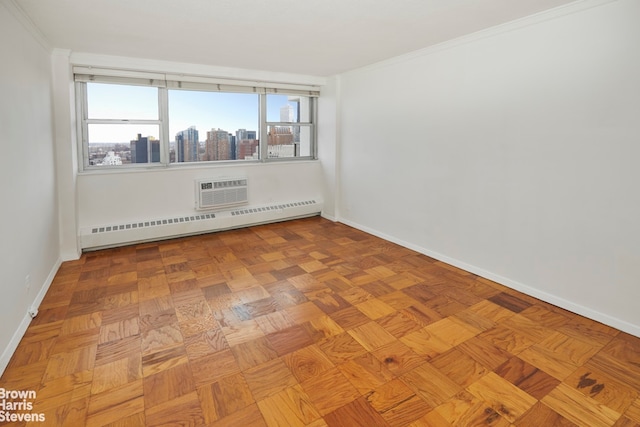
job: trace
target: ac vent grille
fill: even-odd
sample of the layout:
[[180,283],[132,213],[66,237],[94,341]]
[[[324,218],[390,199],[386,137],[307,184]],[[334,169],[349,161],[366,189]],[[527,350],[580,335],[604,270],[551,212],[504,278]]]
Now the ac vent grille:
[[196,209],[200,210],[227,207],[248,203],[248,182],[247,178],[233,178],[221,179],[219,178],[214,180],[200,180],[196,181]]

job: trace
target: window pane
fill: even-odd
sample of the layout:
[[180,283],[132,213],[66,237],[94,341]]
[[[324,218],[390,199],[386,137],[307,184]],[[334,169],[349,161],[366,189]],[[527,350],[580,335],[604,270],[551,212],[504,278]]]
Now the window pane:
[[311,143],[312,139],[311,135],[312,129],[310,126],[298,126],[296,131],[294,126],[294,134],[298,134],[298,138],[296,142],[298,145],[298,157],[312,157],[312,145]]
[[268,158],[282,158],[305,157],[311,156],[311,126],[268,126]]
[[267,97],[267,121],[270,122],[292,122],[291,123],[310,122],[310,98],[296,95],[279,95],[269,94]]
[[257,94],[193,91],[183,90],[169,90],[169,129],[171,141],[170,146],[170,162],[216,161],[254,159],[259,158],[258,142],[259,116],[259,98]]
[[102,166],[107,165],[112,166],[136,163],[155,163],[160,162],[160,142],[159,137],[160,131],[158,125],[122,124],[88,124],[88,166]]
[[119,119],[142,120],[158,120],[158,89],[155,87],[123,85],[94,83],[87,83],[87,93],[88,115],[88,119]]

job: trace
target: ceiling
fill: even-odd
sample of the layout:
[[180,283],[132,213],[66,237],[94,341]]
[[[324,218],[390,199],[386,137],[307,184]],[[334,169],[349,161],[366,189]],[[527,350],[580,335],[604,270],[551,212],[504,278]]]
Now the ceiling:
[[322,76],[330,76],[423,48],[574,1],[568,0],[179,0],[13,0],[27,15],[53,47],[80,52],[122,56]]

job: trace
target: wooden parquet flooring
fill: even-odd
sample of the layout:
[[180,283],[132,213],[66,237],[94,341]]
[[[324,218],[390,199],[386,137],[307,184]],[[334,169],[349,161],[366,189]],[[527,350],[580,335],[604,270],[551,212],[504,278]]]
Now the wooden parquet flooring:
[[207,235],[87,253],[77,261],[64,263],[0,382],[2,389],[37,391],[32,412],[45,414],[46,421],[13,425],[126,426],[388,426],[640,426],[640,339],[571,313],[453,267],[346,226],[317,217]]

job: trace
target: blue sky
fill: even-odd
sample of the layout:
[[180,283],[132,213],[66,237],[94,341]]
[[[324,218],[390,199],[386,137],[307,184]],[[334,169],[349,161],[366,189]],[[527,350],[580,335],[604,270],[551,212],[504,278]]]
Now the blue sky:
[[176,133],[189,127],[195,125],[199,132],[200,141],[206,140],[206,131],[219,128],[235,135],[236,130],[243,129],[257,131],[259,126],[258,95],[254,94],[210,92],[200,92],[181,90],[169,90],[169,128],[171,140],[173,140]]
[[[235,135],[236,130],[241,129],[259,131],[258,110],[259,101],[257,94],[189,91],[187,90],[169,90],[169,140],[173,141],[176,133],[191,126],[196,126],[201,141],[206,140],[206,131],[219,128]],[[89,118],[112,119],[157,119],[157,88],[150,87],[88,83],[87,88],[89,112]],[[114,142],[127,143],[136,138],[137,133],[147,136],[159,137],[159,126],[147,125],[95,125],[90,125],[90,142]],[[287,104],[287,95],[268,95],[268,119],[274,121],[280,120],[280,107]]]

